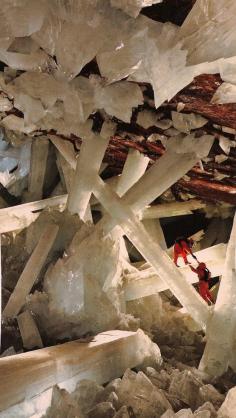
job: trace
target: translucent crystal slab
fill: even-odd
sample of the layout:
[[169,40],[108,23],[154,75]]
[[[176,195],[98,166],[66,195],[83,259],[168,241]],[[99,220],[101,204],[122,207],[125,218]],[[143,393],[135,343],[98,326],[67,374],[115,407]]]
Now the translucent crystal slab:
[[219,58],[227,58],[235,55],[235,50],[234,46],[236,41],[236,34],[234,30],[235,22],[236,5],[234,0],[229,0],[226,5],[225,0],[212,0],[210,3],[203,0],[198,0],[193,7],[183,24],[180,30],[179,36],[183,41],[183,48],[188,50],[188,64],[197,64],[197,63],[213,61]]
[[3,312],[3,318],[14,318],[18,314],[22,307],[26,302],[26,298],[39,274],[42,267],[54,242],[55,239],[58,232],[58,225],[50,225],[52,226],[47,228],[42,235],[39,241],[27,263],[7,304]]
[[135,150],[130,149],[127,157],[125,163],[122,173],[118,180],[116,187],[116,191],[120,197],[128,191],[142,176],[145,172],[149,162],[149,158]]
[[90,342],[86,343],[79,340],[56,346],[0,359],[0,372],[5,375],[5,389],[0,391],[0,417],[9,418],[13,416],[20,418],[29,418],[35,414],[43,414],[51,403],[53,385],[58,384],[60,388],[64,388],[70,392],[75,390],[77,383],[84,379],[90,379],[102,384],[122,375],[126,369],[138,366],[145,360],[151,357],[157,364],[162,362],[159,349],[140,329],[136,332],[118,331],[111,330],[98,335]]
[[83,140],[78,159],[72,188],[68,198],[68,210],[72,213],[78,213],[82,220],[84,216],[92,193],[92,186],[94,181],[94,177],[99,172],[103,157],[113,131],[113,125],[110,125],[111,129],[103,136],[95,136],[91,131],[87,133]]
[[[227,371],[230,361],[230,357],[234,358],[233,353],[234,334],[235,326],[235,318],[234,309],[236,294],[236,260],[235,256],[236,250],[236,216],[235,218],[229,242],[227,248],[224,270],[221,280],[216,302],[212,316],[207,329],[207,342],[199,368],[212,376],[219,376]],[[222,340],[222,333],[224,334],[224,338]]]

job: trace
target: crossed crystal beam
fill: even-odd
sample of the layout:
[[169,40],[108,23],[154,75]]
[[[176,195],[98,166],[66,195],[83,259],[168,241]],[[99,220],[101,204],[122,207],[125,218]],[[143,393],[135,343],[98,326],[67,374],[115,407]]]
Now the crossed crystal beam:
[[[204,156],[208,155],[211,146],[213,142],[213,138],[208,136],[204,136],[195,142],[189,152],[183,153],[179,153],[178,149],[169,148],[166,152],[121,198],[107,185],[103,181],[98,174],[98,170],[102,160],[101,153],[101,143],[98,144],[99,139],[94,136],[88,141],[84,140],[83,155],[83,160],[91,161],[91,151],[93,148],[93,154],[92,158],[96,168],[83,164],[83,168],[78,167],[81,163],[78,160],[78,165],[74,181],[76,185],[80,176],[84,179],[88,178],[85,188],[87,195],[85,200],[84,190],[74,187],[71,197],[73,204],[73,212],[84,215],[87,206],[84,203],[81,210],[81,199],[88,204],[92,192],[108,212],[96,226],[96,228],[103,229],[104,233],[108,234],[117,226],[121,227],[126,235],[143,256],[150,264],[193,318],[197,322],[205,329],[209,314],[209,310],[207,305],[191,285],[183,276],[157,242],[154,241],[136,215],[140,211],[160,195],[194,166],[199,159],[199,155],[198,151],[204,146]],[[96,159],[96,149],[98,158]],[[78,207],[75,206],[77,201]]]
[[169,257],[156,241],[155,242],[129,206],[123,202],[116,193],[97,176],[93,192],[98,199],[113,218],[119,225],[123,229],[124,233],[143,256],[150,264],[161,278],[168,286],[172,292],[195,320],[205,329],[209,312],[207,305],[185,278],[175,266]]

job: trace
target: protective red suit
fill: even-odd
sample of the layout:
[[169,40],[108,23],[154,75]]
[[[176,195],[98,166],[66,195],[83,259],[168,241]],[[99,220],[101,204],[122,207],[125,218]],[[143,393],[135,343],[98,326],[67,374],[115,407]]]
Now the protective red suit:
[[197,274],[199,279],[198,287],[199,291],[199,292],[202,297],[207,303],[212,302],[210,303],[214,303],[212,296],[209,290],[209,285],[208,280],[210,279],[211,275],[210,271],[207,268],[205,264],[206,263],[199,263],[198,267],[196,268],[190,266],[191,270]]
[[[187,254],[191,254],[192,256],[192,252],[191,248],[185,240],[180,240],[180,241],[175,243],[174,246],[174,262],[177,266],[178,257],[182,257],[186,265],[187,263],[188,265]],[[191,246],[192,241],[189,241],[189,242]]]

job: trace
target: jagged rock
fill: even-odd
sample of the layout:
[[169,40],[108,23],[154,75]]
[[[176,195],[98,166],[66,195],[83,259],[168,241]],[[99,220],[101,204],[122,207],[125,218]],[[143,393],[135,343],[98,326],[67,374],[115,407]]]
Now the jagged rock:
[[171,410],[168,409],[161,417],[162,418],[174,418],[175,417],[175,413]]
[[163,413],[166,409],[171,408],[171,406],[162,392],[152,385],[151,381],[141,372],[137,373],[127,370],[124,375],[121,383],[119,387],[117,392],[120,404],[122,405],[131,406],[137,418],[159,418]]
[[202,412],[209,411],[210,413],[209,418],[215,418],[217,417],[217,413],[214,407],[211,402],[205,402],[203,405],[198,408],[195,412],[195,414]]
[[96,395],[96,403],[107,402],[111,402],[115,408],[116,409],[118,409],[119,405],[118,397],[116,391],[117,393],[117,389],[121,382],[121,379],[115,379],[115,380],[111,382],[100,392]]
[[199,412],[195,412],[193,416],[197,418],[211,418],[211,414],[210,411],[201,411]]
[[176,395],[172,395],[165,391],[164,392],[164,393],[167,399],[171,405],[174,411],[176,412],[180,410],[181,409],[186,406],[186,404],[175,396]]
[[115,392],[111,392],[107,399],[107,402],[110,402],[116,410],[119,408],[119,402],[117,394]]
[[127,406],[122,406],[119,410],[114,416],[114,418],[130,418],[129,410],[128,410]]
[[114,417],[115,413],[115,410],[111,402],[103,402],[98,404],[95,407],[89,411],[88,412],[88,418],[110,418]]
[[191,410],[189,409],[183,409],[181,410],[175,414],[175,418],[193,418],[193,414]]
[[135,317],[140,319],[140,324],[141,328],[151,334],[154,326],[158,326],[161,322],[162,318],[162,302],[160,297],[157,293],[156,295],[151,295],[146,297],[131,301],[127,302],[127,312]]
[[200,387],[197,401],[197,405],[199,406],[208,401],[212,403],[216,409],[219,409],[225,398],[224,395],[220,394],[217,389],[213,388],[215,387],[210,384],[208,384],[201,387]]
[[186,371],[180,372],[177,371],[174,375],[169,388],[169,394],[174,395],[192,408],[195,408],[197,400],[199,390],[203,384],[202,382],[195,377],[190,371]]
[[95,406],[97,402],[97,398],[101,396],[104,392],[104,388],[96,383],[95,381],[85,379],[85,380],[80,381],[77,385],[75,390],[72,394],[73,398],[80,407],[81,410],[83,414],[87,414],[89,410],[90,410]]
[[148,378],[149,378],[153,385],[157,386],[160,389],[167,390],[169,386],[171,379],[170,375],[164,370],[163,369],[159,372],[155,370],[155,369],[151,367],[147,367],[145,370],[145,373]]
[[236,387],[232,388],[232,390],[231,388],[226,396],[225,400],[218,411],[218,418],[235,418],[236,404]]
[[64,389],[60,389],[58,386],[54,386],[53,389],[51,405],[44,416],[44,418],[56,418],[54,417],[61,418],[69,417],[72,418],[82,418],[83,416],[80,409],[78,405],[73,399],[69,393]]
[[114,391],[115,392],[117,393],[118,388],[119,388],[121,383],[121,379],[120,378],[116,378],[118,379],[115,379],[108,383],[109,384],[105,387],[104,392],[105,393],[109,394]]

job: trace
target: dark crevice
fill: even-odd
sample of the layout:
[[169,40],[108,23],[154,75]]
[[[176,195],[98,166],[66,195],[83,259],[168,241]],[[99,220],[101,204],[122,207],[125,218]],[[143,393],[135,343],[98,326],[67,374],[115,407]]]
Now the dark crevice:
[[166,22],[171,22],[175,24],[180,26],[182,24],[192,8],[196,0],[165,0],[161,3],[149,7],[143,8],[141,13],[155,21]]

